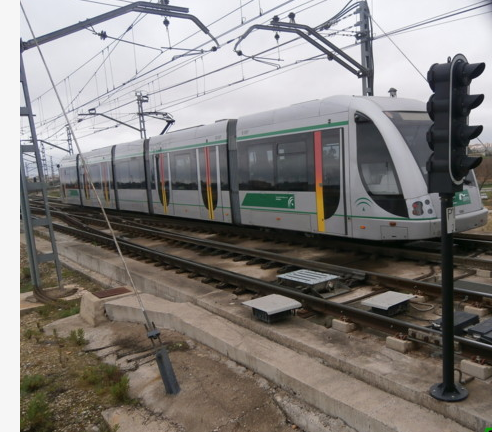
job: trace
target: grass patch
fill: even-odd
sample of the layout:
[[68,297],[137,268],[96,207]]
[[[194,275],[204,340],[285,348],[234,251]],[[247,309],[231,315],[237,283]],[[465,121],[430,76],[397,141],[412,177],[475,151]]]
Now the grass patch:
[[78,314],[80,311],[80,301],[78,298],[73,300],[62,301],[52,304],[46,304],[41,307],[37,309],[37,311],[41,317],[56,320]]
[[47,380],[45,376],[37,374],[35,375],[29,375],[25,376],[21,379],[20,388],[22,394],[32,393],[43,387],[47,384]]
[[81,377],[83,382],[94,387],[97,393],[101,395],[110,395],[115,403],[132,403],[132,400],[129,395],[129,379],[117,366],[104,363],[102,363],[96,366],[87,367],[83,372]]
[[76,330],[72,330],[68,339],[73,344],[78,346],[82,346],[87,344],[88,342],[85,338],[85,334],[83,329],[81,328],[80,328]]
[[129,395],[129,379],[125,374],[121,379],[110,387],[110,392],[114,402],[117,403],[128,404],[132,402],[132,401]]
[[50,409],[46,399],[46,395],[42,392],[35,394],[27,407],[26,412],[21,415],[20,424],[20,428],[22,431],[37,432],[51,432],[55,430],[54,425],[53,413]]

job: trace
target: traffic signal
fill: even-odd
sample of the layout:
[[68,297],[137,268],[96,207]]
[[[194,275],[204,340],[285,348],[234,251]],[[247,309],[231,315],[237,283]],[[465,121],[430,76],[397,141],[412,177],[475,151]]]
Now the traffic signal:
[[449,150],[450,132],[449,128],[451,115],[450,98],[451,76],[450,69],[450,63],[444,64],[439,64],[435,63],[429,70],[427,74],[427,79],[431,88],[434,92],[427,103],[427,111],[433,123],[427,133],[426,138],[432,153],[427,163],[428,179],[428,189],[429,193],[438,192],[453,192],[453,186],[449,174]]
[[470,140],[479,136],[483,129],[483,125],[473,126],[468,126],[468,117],[472,109],[476,108],[484,101],[484,94],[472,95],[469,94],[469,87],[472,80],[481,75],[485,68],[485,63],[481,63],[469,64],[464,56],[457,55],[453,61],[452,72],[452,89],[451,138],[451,168],[450,172],[454,183],[462,190],[463,179],[465,178],[470,170],[476,168],[482,161],[482,157],[471,157],[467,155],[467,148]]
[[481,75],[485,67],[484,63],[469,64],[463,55],[457,54],[452,61],[449,57],[447,64],[434,64],[430,69],[427,76],[429,84],[434,93],[430,98],[427,104],[427,110],[434,123],[427,133],[427,140],[432,151],[433,151],[427,163],[427,169],[429,177],[428,193],[451,193],[462,191],[464,179],[470,170],[475,168],[481,163],[482,157],[471,157],[467,155],[467,148],[470,140],[479,136],[483,129],[482,125],[474,126],[468,126],[468,117],[471,111],[482,103],[485,95],[469,95],[469,86],[472,80]]

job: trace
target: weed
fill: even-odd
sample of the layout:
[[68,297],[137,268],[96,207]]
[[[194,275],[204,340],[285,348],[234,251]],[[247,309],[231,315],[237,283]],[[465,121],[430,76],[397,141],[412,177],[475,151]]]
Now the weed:
[[27,339],[30,340],[35,334],[36,333],[35,330],[31,329],[27,329],[23,332],[23,336]]
[[55,304],[46,304],[39,308],[38,312],[43,318],[58,319],[65,318],[76,314],[80,312],[80,300],[72,300],[68,301],[58,302]]
[[69,341],[75,345],[80,346],[86,345],[88,342],[85,338],[85,334],[83,329],[81,328],[76,329],[78,330],[72,330],[69,337]]
[[129,395],[129,379],[126,375],[121,377],[121,379],[110,387],[110,392],[112,396],[115,403],[128,403],[132,401]]
[[37,374],[38,375],[29,375],[22,377],[20,385],[21,393],[31,393],[39,389],[47,384],[47,380],[46,380],[45,376]]
[[80,305],[78,302],[77,304],[73,304],[73,305],[65,309],[63,309],[58,313],[59,318],[63,318],[75,315],[79,313],[80,311]]
[[20,425],[20,429],[23,430],[41,432],[50,432],[54,431],[53,413],[50,409],[46,400],[46,395],[41,392],[35,395],[30,402],[25,413],[21,414]]
[[104,363],[99,364],[101,365],[87,367],[84,371],[82,375],[82,380],[90,384],[103,387],[112,385],[120,380],[123,374],[118,368],[117,366]]
[[128,393],[129,389],[129,380],[117,366],[104,363],[94,367],[87,367],[82,374],[82,380],[86,383],[95,386],[96,391],[100,394],[107,394],[112,396],[113,400],[117,403],[132,403]]

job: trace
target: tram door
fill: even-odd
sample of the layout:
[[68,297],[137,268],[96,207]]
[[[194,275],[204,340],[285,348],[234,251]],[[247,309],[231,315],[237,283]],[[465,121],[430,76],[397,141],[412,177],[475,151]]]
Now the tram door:
[[199,149],[200,191],[201,200],[200,211],[200,215],[202,219],[217,220],[223,220],[222,212],[217,210],[218,202],[218,184],[217,179],[218,175],[217,164],[217,147],[213,146]]
[[110,206],[111,202],[111,196],[110,191],[112,186],[111,183],[110,162],[101,162],[101,171],[102,191],[102,195],[104,199],[105,207]]
[[160,206],[158,213],[169,214],[173,215],[173,207],[170,202],[170,182],[168,158],[168,153],[161,153],[156,155],[155,156],[156,190],[159,198]]
[[347,235],[347,224],[345,195],[344,166],[343,129],[338,128],[314,132],[315,161],[317,226],[319,232],[322,232],[343,235]]

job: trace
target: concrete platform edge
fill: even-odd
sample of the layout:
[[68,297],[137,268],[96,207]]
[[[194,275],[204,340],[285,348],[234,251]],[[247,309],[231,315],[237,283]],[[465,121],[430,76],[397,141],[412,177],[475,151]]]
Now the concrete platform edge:
[[[459,426],[453,421],[410,402],[397,398],[358,380],[324,365],[315,359],[287,348],[190,303],[175,303],[143,293],[141,297],[149,317],[157,326],[178,331],[208,346],[286,389],[293,391],[305,401],[327,414],[341,419],[350,426],[360,431],[397,432],[453,430],[457,432],[470,430]],[[144,318],[135,297],[127,297],[108,302],[105,305],[108,316],[112,321],[144,322]],[[394,412],[400,413],[395,417]]]

